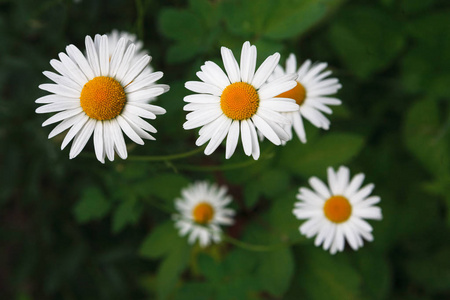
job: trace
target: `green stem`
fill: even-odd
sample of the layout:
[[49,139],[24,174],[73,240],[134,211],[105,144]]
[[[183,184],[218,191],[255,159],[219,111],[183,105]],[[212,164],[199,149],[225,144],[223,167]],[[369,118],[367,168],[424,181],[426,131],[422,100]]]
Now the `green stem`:
[[274,251],[288,246],[289,245],[284,243],[269,245],[256,245],[247,243],[236,239],[232,237],[227,235],[223,235],[223,239],[224,241],[239,247],[246,250],[260,252]]
[[136,5],[137,13],[136,25],[136,29],[138,37],[141,40],[143,40],[144,32],[144,20],[145,10],[143,5],[142,0],[137,0],[135,1]]
[[179,169],[181,169],[189,171],[210,172],[215,171],[226,171],[246,167],[254,164],[265,159],[269,159],[273,157],[274,156],[272,152],[270,151],[273,149],[270,149],[263,154],[262,154],[258,160],[251,159],[232,164],[220,165],[205,166],[201,166],[183,165],[183,164],[175,166]]
[[126,160],[133,161],[167,161],[179,159],[187,157],[192,156],[202,151],[203,151],[204,147],[200,147],[198,148],[188,152],[181,153],[168,155],[152,156],[148,156],[144,155],[140,156],[129,156]]

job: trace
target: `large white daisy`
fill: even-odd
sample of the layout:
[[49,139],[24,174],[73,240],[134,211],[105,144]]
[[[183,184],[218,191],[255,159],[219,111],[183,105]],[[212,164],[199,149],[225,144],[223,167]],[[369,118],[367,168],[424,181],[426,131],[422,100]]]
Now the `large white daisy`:
[[306,219],[308,220],[300,226],[300,232],[309,238],[316,235],[315,242],[316,247],[322,244],[324,250],[330,250],[331,254],[344,250],[345,239],[354,250],[363,246],[363,240],[372,241],[372,226],[363,219],[370,219],[381,220],[382,216],[381,209],[374,205],[380,201],[380,197],[376,196],[369,196],[374,188],[374,184],[369,184],[360,189],[365,176],[362,173],[358,174],[350,181],[350,173],[348,168],[341,166],[336,173],[332,168],[328,168],[328,187],[319,179],[315,177],[310,177],[309,182],[314,190],[306,188],[300,188],[296,198],[300,201],[295,203],[294,214],[298,219]]
[[46,104],[36,109],[37,113],[57,113],[44,122],[43,126],[62,121],[49,133],[49,139],[69,129],[60,148],[63,149],[73,140],[69,155],[70,159],[76,157],[82,150],[92,135],[97,159],[104,164],[105,156],[112,161],[116,152],[123,160],[128,156],[124,137],[122,131],[134,142],[138,144],[144,144],[143,138],[153,140],[153,136],[147,132],[156,133],[156,129],[142,118],[155,119],[157,115],[164,114],[165,110],[158,106],[148,104],[148,100],[169,91],[169,86],[154,83],[163,76],[162,72],[142,74],[151,59],[150,55],[144,55],[134,63],[130,63],[136,50],[136,46],[125,38],[121,38],[114,49],[110,50],[107,36],[96,35],[94,41],[88,35],[85,40],[86,48],[86,57],[74,44],[66,47],[67,54],[63,52],[59,53],[60,60],[53,59],[49,62],[59,74],[47,71],[42,73],[55,83],[53,84],[42,84],[38,87],[53,94],[38,98],[35,103]]
[[175,225],[179,230],[181,237],[189,234],[188,243],[193,244],[197,239],[201,247],[205,247],[209,245],[213,242],[217,243],[221,241],[221,225],[230,225],[234,222],[233,218],[235,211],[225,207],[231,202],[232,198],[228,196],[226,187],[219,187],[214,184],[210,184],[206,182],[196,182],[181,191],[182,197],[175,200],[175,206],[179,213],[174,215]]
[[191,112],[187,114],[186,121],[183,126],[186,130],[201,127],[196,145],[200,146],[209,141],[204,151],[206,155],[212,154],[227,136],[226,147],[226,158],[230,158],[235,151],[240,135],[245,154],[252,155],[254,159],[259,159],[260,150],[256,132],[256,128],[268,139],[276,145],[280,145],[281,141],[289,139],[289,135],[284,131],[283,126],[289,124],[289,120],[281,115],[282,112],[293,112],[298,110],[298,105],[291,99],[274,97],[293,88],[296,84],[295,80],[296,74],[285,75],[269,83],[266,82],[278,63],[280,55],[276,53],[268,57],[255,72],[257,51],[255,46],[251,46],[249,42],[244,42],[242,49],[239,66],[231,50],[224,47],[220,49],[226,73],[214,62],[208,61],[203,65],[197,75],[202,81],[190,81],[185,84],[186,88],[199,94],[188,95],[183,99],[190,104],[185,105],[184,109]]
[[278,97],[289,98],[294,99],[299,106],[298,111],[283,113],[291,122],[292,125],[284,127],[292,137],[292,126],[302,143],[306,143],[306,135],[302,118],[304,118],[311,122],[315,127],[327,130],[329,129],[330,122],[323,113],[331,114],[332,110],[326,105],[341,105],[341,100],[329,96],[334,94],[342,87],[337,78],[327,78],[331,75],[331,71],[324,71],[328,63],[322,63],[312,64],[310,60],[306,60],[297,70],[297,62],[294,54],[291,54],[286,61],[286,70],[279,65],[275,69],[273,75],[269,78],[269,82],[288,74],[294,73],[298,74],[297,81],[297,85],[292,89],[279,95]]

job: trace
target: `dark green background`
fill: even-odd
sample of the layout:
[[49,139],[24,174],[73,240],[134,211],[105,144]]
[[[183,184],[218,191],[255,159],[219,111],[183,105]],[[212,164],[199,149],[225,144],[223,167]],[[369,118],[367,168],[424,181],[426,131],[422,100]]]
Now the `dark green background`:
[[[1,0],[0,8],[0,299],[194,299],[450,299],[450,248],[449,237],[450,173],[449,158],[450,6],[448,0],[295,0],[87,1],[63,1]],[[196,130],[184,131],[183,97],[189,93],[183,86],[185,81],[195,79],[195,73],[206,59],[220,62],[220,46],[228,46],[238,55],[245,40],[257,45],[259,62],[276,51],[281,52],[283,64],[289,53],[295,53],[300,60],[326,61],[343,86],[338,95],[344,104],[334,109],[329,132],[306,126],[308,142],[305,146],[295,139],[282,148],[263,142],[261,159],[255,163],[244,155],[240,145],[232,158],[225,162],[223,146],[207,158],[202,153],[181,160],[137,161],[132,156],[182,153],[195,149]],[[91,141],[79,157],[69,161],[67,149],[59,151],[63,135],[47,141],[50,128],[40,126],[49,115],[36,115],[35,99],[46,94],[36,86],[49,81],[41,73],[52,68],[48,62],[72,43],[84,50],[84,36],[110,32],[114,28],[137,33],[153,57],[152,65],[166,74],[160,82],[171,85],[170,91],[157,100],[168,112],[153,122],[158,131],[155,141],[149,141],[143,146],[129,144],[130,159],[101,165],[95,158]],[[337,167],[342,164],[348,165],[353,173],[366,173],[366,183],[375,182],[374,194],[380,196],[384,220],[372,222],[375,240],[356,252],[349,249],[334,256],[316,247],[298,232],[299,222],[291,213],[298,187],[307,185],[308,177],[314,175],[324,179],[327,166]],[[185,238],[179,238],[171,220],[174,199],[189,182],[205,179],[229,186],[237,214],[236,223],[226,233],[248,244],[277,246],[272,251],[256,252],[225,243],[204,250],[188,246]]]

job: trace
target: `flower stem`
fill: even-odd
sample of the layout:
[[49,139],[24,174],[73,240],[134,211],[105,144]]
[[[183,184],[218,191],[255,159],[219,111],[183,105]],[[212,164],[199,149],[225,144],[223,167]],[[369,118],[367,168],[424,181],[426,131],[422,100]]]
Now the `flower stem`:
[[260,252],[273,251],[281,249],[285,247],[289,246],[289,244],[282,243],[270,245],[256,245],[247,243],[236,239],[232,237],[227,235],[223,235],[223,239],[224,241],[229,243],[246,250]]
[[203,151],[204,147],[200,147],[191,151],[182,153],[166,155],[154,156],[149,156],[145,155],[139,156],[137,155],[129,156],[127,160],[134,161],[167,161],[185,158],[186,157],[192,156],[202,151]]

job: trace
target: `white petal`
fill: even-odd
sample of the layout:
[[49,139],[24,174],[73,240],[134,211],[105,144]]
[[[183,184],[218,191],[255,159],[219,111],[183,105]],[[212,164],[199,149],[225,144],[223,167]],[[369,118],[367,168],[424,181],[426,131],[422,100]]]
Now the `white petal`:
[[302,143],[306,143],[306,135],[303,123],[302,118],[300,113],[292,113],[293,124],[292,124],[295,131],[297,135]]
[[269,124],[260,117],[257,115],[255,115],[251,118],[255,125],[262,133],[266,138],[276,145],[280,145],[281,143],[280,137],[278,136]]
[[185,87],[190,90],[197,93],[207,94],[211,94],[216,96],[220,96],[222,92],[222,90],[218,87],[214,85],[196,81],[189,81],[185,83]]
[[296,73],[297,64],[296,57],[295,55],[291,53],[287,59],[286,62],[286,73],[288,74],[292,73]]
[[151,57],[147,55],[145,55],[140,59],[136,62],[136,63],[132,65],[124,77],[120,82],[123,86],[125,86],[131,83],[143,70],[149,63],[151,61]]
[[121,38],[116,44],[114,49],[108,49],[111,51],[113,50],[110,61],[110,72],[109,72],[111,77],[115,77],[119,68],[121,62],[123,58],[125,50],[125,48],[127,45],[127,41],[125,38]]
[[248,122],[249,127],[250,129],[252,144],[252,155],[253,159],[257,160],[259,158],[260,154],[260,149],[257,134],[255,127],[252,122]]
[[63,150],[67,145],[80,131],[83,127],[86,122],[90,119],[87,115],[81,115],[82,117],[80,121],[79,121],[71,127],[69,131],[65,137],[61,146],[61,150]]
[[56,102],[48,104],[41,106],[36,109],[36,113],[46,113],[57,112],[61,111],[70,110],[78,108],[80,108],[80,104],[79,101],[63,101],[59,102]]
[[42,84],[38,86],[40,89],[59,95],[72,98],[79,98],[80,96],[80,92],[74,89],[70,88],[66,86],[55,84]]
[[66,51],[71,59],[75,62],[76,62],[79,67],[84,74],[87,78],[89,80],[94,79],[95,75],[91,67],[83,54],[78,48],[73,45],[70,45],[66,47]]
[[184,97],[184,101],[186,102],[195,103],[205,103],[203,104],[212,103],[219,103],[220,101],[220,97],[206,94],[192,94],[194,95],[189,95]]
[[355,175],[348,186],[344,192],[344,196],[345,196],[350,199],[356,192],[361,186],[364,180],[365,176],[363,173],[358,173],[360,174]]
[[239,121],[235,120],[234,119],[229,129],[226,145],[226,159],[228,159],[232,156],[235,151],[238,142],[239,136],[239,130],[240,126],[239,125]]
[[122,130],[132,141],[140,145],[142,145],[145,143],[144,142],[123,117],[119,115],[116,119]]
[[42,126],[46,126],[69,118],[81,113],[83,111],[81,107],[78,107],[78,108],[67,110],[62,111],[54,115],[45,121],[42,125]]
[[147,74],[149,75],[139,77],[139,79],[132,82],[128,85],[125,88],[125,92],[128,94],[150,85],[151,85],[158,80],[162,78],[163,74],[163,72],[154,72],[154,73]]
[[69,154],[69,158],[72,159],[78,155],[82,150],[85,146],[92,134],[94,130],[97,120],[93,119],[89,119],[78,134],[75,136],[74,141],[72,144]]
[[258,91],[258,93],[260,97],[260,99],[267,99],[275,97],[294,88],[297,84],[295,80],[297,76],[297,74],[293,73],[295,74],[291,74],[285,75],[262,86]]
[[261,65],[256,72],[251,83],[255,88],[255,89],[259,89],[266,81],[273,71],[277,65],[280,58],[280,54],[279,53],[275,53],[267,58]]
[[266,109],[271,109],[278,112],[295,112],[299,110],[299,107],[294,100],[287,98],[274,98],[270,100],[265,100],[260,102],[261,107],[268,108]]
[[94,136],[93,141],[94,139],[94,145],[95,153],[97,158],[101,163],[105,163],[104,157],[105,159],[104,143],[103,138],[103,121],[98,121],[100,122],[96,122],[96,124],[94,132]]
[[90,36],[86,36],[85,41],[86,48],[87,58],[92,69],[96,77],[101,75],[99,61],[97,51],[95,48],[94,42]]
[[125,141],[122,132],[118,123],[115,119],[114,119],[110,121],[110,122],[112,130],[111,131],[114,142],[114,147],[119,156],[123,159],[127,159],[127,151]]
[[217,128],[210,141],[204,151],[205,155],[209,155],[213,153],[221,143],[225,137],[228,133],[229,128],[231,124],[232,120],[223,116],[224,120],[225,120],[221,126]]
[[136,49],[136,48],[135,44],[130,44],[127,49],[117,70],[117,72],[115,78],[117,78],[120,82],[124,77],[125,75],[128,71],[130,67],[132,62],[132,57],[133,59]]
[[254,46],[250,46],[250,44],[248,41],[244,43],[242,48],[240,62],[241,80],[248,83],[252,82],[253,76],[255,72],[256,60],[257,53],[256,52],[256,47]]
[[231,83],[233,83],[241,81],[240,74],[240,72],[238,64],[231,50],[225,47],[221,47],[221,53],[225,69],[227,73],[229,79]]
[[43,74],[51,80],[53,81],[59,85],[65,86],[67,87],[81,92],[79,84],[74,81],[69,77],[65,76],[61,76],[55,73],[47,71],[44,71]]
[[109,71],[110,61],[109,50],[108,39],[106,35],[102,35],[100,40],[99,49],[98,54],[99,52],[99,59],[101,74],[103,76],[109,76]]
[[86,117],[87,117],[86,114],[82,113],[79,114],[68,118],[64,120],[59,124],[50,132],[48,137],[49,139],[59,134],[75,124],[79,122]]
[[250,156],[252,152],[252,141],[251,137],[250,128],[247,120],[242,120],[240,121],[241,129],[241,139],[245,154],[248,156]]
[[329,190],[327,187],[319,178],[315,177],[311,177],[309,180],[309,184],[313,187],[316,192],[322,196],[325,200],[331,197],[331,195]]

